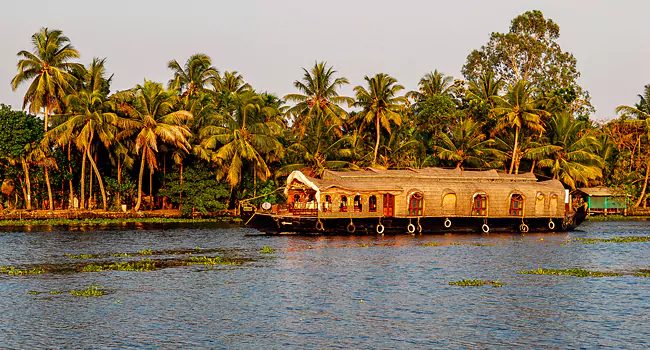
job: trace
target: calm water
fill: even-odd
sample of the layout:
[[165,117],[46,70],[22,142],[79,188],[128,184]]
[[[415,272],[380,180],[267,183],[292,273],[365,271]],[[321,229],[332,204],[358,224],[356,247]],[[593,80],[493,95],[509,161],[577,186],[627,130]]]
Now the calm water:
[[[0,265],[28,267],[44,264],[49,273],[26,276],[0,275],[0,346],[11,348],[149,348],[153,347],[184,348],[504,348],[650,348],[650,278],[629,276],[593,278],[520,274],[516,271],[543,267],[576,268],[627,273],[650,269],[650,243],[602,243],[589,245],[565,242],[578,237],[650,236],[650,222],[585,223],[578,233],[547,235],[474,235],[355,237],[264,236],[251,229],[194,226],[122,230],[35,230],[28,232],[0,232]],[[197,249],[209,256],[219,255],[244,261],[240,266],[178,266],[147,272],[114,271],[87,273],[74,272],[74,264],[123,260],[108,256],[112,253]],[[92,283],[105,287],[106,294],[100,297],[76,297],[69,294],[52,295],[48,292],[87,288]],[[456,287],[448,282],[472,278],[500,281],[504,287]],[[64,254],[98,254],[104,257],[88,260],[72,259]],[[181,257],[170,252],[150,258],[169,261]],[[276,254],[259,253],[264,244],[275,248]],[[420,246],[435,241],[441,246]],[[30,291],[43,292],[33,296]]]

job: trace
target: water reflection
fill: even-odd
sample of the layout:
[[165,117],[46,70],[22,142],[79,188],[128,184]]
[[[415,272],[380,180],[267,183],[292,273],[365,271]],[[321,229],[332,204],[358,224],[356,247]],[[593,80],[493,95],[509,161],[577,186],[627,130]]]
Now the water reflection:
[[[536,347],[569,348],[586,347],[647,348],[650,343],[650,331],[647,325],[650,312],[650,278],[635,277],[628,274],[650,267],[650,243],[625,243],[580,244],[574,238],[650,235],[647,223],[628,222],[620,223],[585,223],[582,232],[549,234],[511,234],[412,236],[265,236],[248,229],[201,225],[176,225],[76,230],[52,228],[0,233],[0,264],[4,266],[43,266],[48,274],[24,276],[0,275],[0,322],[4,325],[0,344],[10,348],[53,347],[90,348],[102,347],[301,348],[433,348]],[[76,267],[65,271],[60,267],[118,259],[111,253],[151,251],[151,256],[130,256],[124,260],[147,258],[163,261],[197,249],[201,254],[241,259],[242,265],[189,266],[179,265],[147,272],[117,271],[78,274]],[[540,268],[578,268],[629,273],[621,277],[579,278],[566,276],[522,275],[517,271]],[[78,298],[65,293],[56,296],[48,292],[87,288],[91,283],[107,288],[104,297]],[[474,279],[499,280],[503,288],[449,286],[450,281]],[[264,244],[275,248],[276,254],[261,254]],[[82,254],[99,256],[84,260],[70,258]],[[32,296],[28,291],[42,292]]]

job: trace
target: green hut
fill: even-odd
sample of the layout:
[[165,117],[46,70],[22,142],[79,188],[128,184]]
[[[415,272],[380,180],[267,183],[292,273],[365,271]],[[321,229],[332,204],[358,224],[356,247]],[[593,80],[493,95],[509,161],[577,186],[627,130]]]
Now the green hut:
[[580,198],[583,203],[586,202],[588,205],[588,213],[591,214],[597,213],[605,215],[614,213],[621,214],[627,214],[627,199],[628,195],[616,193],[609,188],[600,186],[602,187],[580,188],[575,191],[574,197]]

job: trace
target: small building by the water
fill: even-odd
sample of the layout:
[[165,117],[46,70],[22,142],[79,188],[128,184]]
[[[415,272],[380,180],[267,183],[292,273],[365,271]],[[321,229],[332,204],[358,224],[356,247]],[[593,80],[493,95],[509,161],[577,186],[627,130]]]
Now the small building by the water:
[[594,214],[596,213],[605,215],[610,214],[627,214],[627,199],[628,195],[614,192],[610,188],[602,186],[597,187],[585,188],[580,188],[574,191],[573,197],[578,200],[573,202],[586,202],[588,205],[588,214]]

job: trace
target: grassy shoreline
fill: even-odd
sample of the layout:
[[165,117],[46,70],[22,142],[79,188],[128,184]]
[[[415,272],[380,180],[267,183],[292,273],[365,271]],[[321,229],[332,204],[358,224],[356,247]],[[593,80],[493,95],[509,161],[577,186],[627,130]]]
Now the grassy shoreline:
[[650,215],[628,216],[624,216],[619,214],[605,215],[588,216],[587,221],[599,222],[612,221],[646,221],[650,220]]
[[240,223],[241,219],[233,217],[223,216],[210,218],[177,218],[155,217],[129,218],[87,218],[83,219],[67,218],[35,219],[17,220],[13,219],[7,220],[0,220],[0,228],[5,227],[51,226],[70,226],[77,227],[81,226],[85,227],[92,226],[122,226],[136,224],[162,224],[185,223]]

